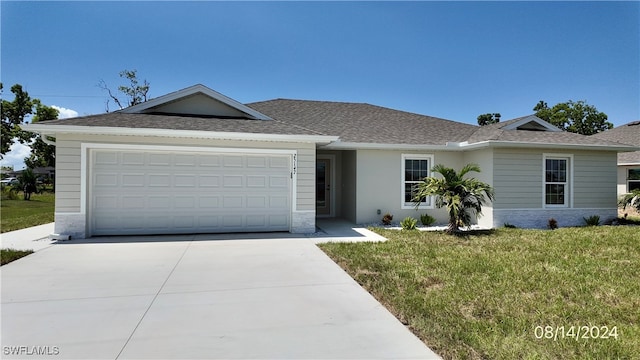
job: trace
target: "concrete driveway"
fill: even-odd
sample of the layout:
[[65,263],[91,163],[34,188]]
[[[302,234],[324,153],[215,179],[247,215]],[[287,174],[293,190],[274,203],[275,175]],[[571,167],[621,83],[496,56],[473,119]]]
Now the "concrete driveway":
[[2,268],[2,358],[91,359],[310,359],[424,359],[438,357],[314,245],[317,239],[297,238],[246,239],[222,240],[223,236],[195,235],[191,236],[106,238],[52,245]]

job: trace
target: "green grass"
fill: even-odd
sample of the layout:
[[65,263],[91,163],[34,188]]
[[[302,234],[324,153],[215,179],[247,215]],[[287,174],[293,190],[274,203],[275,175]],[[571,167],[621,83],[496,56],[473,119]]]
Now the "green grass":
[[25,250],[5,249],[1,249],[0,252],[0,265],[4,265],[28,255],[34,252],[31,250]]
[[54,212],[55,194],[46,192],[42,194],[33,194],[30,201],[22,200],[22,195],[20,192],[18,200],[2,200],[0,204],[0,229],[2,233],[38,225],[49,223],[54,221]]
[[[640,349],[640,227],[601,227],[565,228],[553,231],[545,230],[500,229],[492,234],[458,238],[439,233],[372,229],[390,240],[383,243],[344,243],[324,244],[320,247],[392,312],[432,349],[445,359],[623,359],[638,358]],[[618,338],[599,339],[537,339],[535,332],[536,326],[564,326],[567,333],[571,326],[616,326]]]

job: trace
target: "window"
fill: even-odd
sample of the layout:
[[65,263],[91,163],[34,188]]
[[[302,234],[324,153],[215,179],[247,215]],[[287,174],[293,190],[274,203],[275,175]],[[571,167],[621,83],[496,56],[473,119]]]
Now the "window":
[[544,166],[544,175],[545,179],[544,190],[544,204],[549,207],[568,207],[570,194],[569,189],[569,176],[570,178],[569,157],[564,157],[546,156]]
[[[425,177],[429,177],[433,159],[432,155],[420,155],[402,154],[402,208],[404,209],[415,208],[415,203],[412,201],[417,185],[421,183]],[[420,207],[429,207],[431,204],[431,199],[429,197],[422,200]]]
[[627,184],[627,191],[630,192],[636,189],[640,189],[640,168],[635,168],[637,169],[628,169]]

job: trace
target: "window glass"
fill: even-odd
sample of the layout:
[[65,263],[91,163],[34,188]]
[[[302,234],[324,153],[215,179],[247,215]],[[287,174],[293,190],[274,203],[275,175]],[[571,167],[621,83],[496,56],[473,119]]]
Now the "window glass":
[[640,168],[636,169],[628,169],[628,178],[627,176],[628,184],[628,192],[630,192],[637,189],[640,189]]
[[[404,206],[413,206],[414,204],[412,200],[418,185],[418,184],[422,183],[424,178],[429,176],[429,159],[409,158],[405,158],[404,162],[403,197]],[[422,200],[422,204],[429,204],[429,198],[427,198]]]
[[546,205],[565,206],[568,204],[567,190],[568,188],[568,159],[564,158],[547,158],[545,161],[545,192],[544,196]]

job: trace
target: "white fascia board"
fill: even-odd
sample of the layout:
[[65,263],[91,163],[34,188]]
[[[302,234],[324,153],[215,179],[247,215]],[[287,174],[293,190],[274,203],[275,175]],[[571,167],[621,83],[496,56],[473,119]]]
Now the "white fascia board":
[[640,165],[640,162],[635,162],[633,163],[619,163],[616,165],[621,166],[636,166]]
[[24,124],[20,127],[26,131],[39,133],[44,135],[55,136],[60,133],[69,134],[117,135],[120,136],[146,136],[161,137],[194,138],[219,139],[232,140],[261,141],[292,142],[315,143],[327,144],[338,140],[338,136],[310,135],[275,134],[255,133],[221,132],[185,130],[142,128],[94,127],[66,125],[54,125]]
[[119,110],[119,112],[128,113],[139,113],[145,110],[195,94],[202,93],[229,106],[260,120],[273,120],[273,119],[239,102],[228,97],[201,84],[198,84],[193,86],[155,98],[139,104]]
[[337,142],[332,142],[327,145],[321,147],[322,149],[329,150],[423,150],[434,151],[441,150],[455,151],[464,150],[460,143],[448,143],[445,145],[433,145],[411,144],[392,144],[370,143],[345,142],[335,141]]
[[625,152],[638,150],[637,147],[621,145],[622,146],[608,145],[582,144],[545,143],[523,142],[497,141],[485,141],[481,142],[463,145],[461,146],[465,150],[469,150],[481,148],[492,147],[497,148],[501,147],[524,148],[558,149],[562,148],[566,149],[587,150],[595,150],[610,151]]

